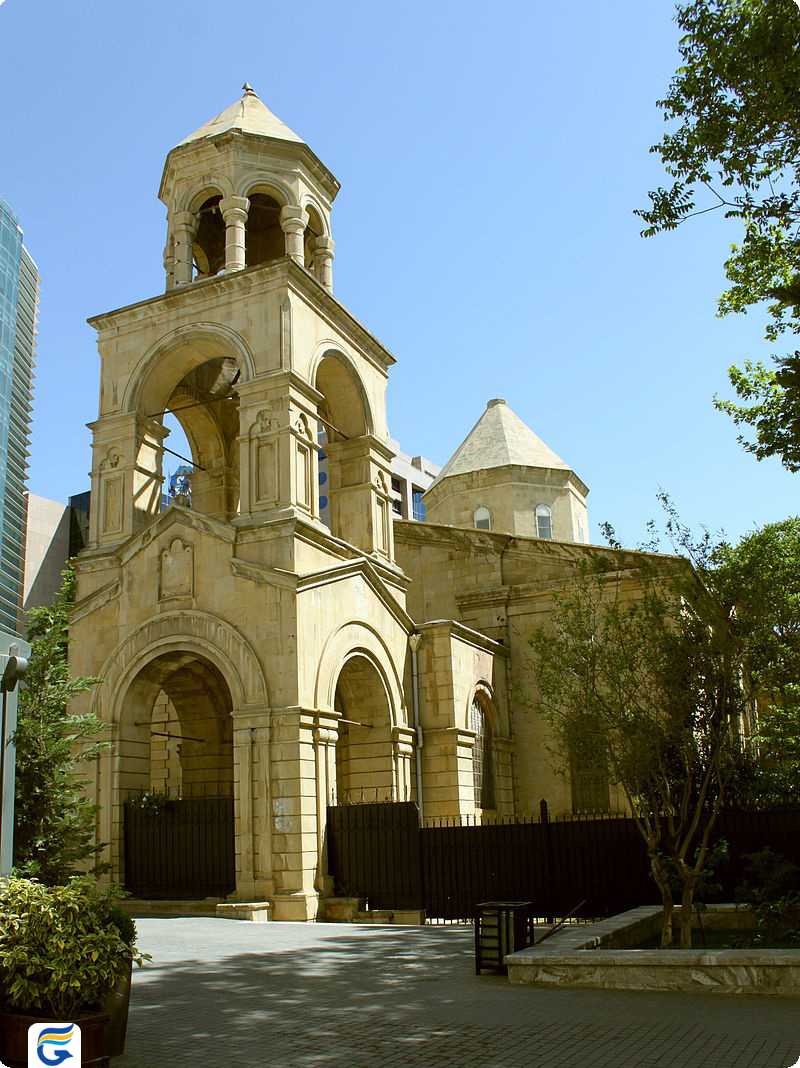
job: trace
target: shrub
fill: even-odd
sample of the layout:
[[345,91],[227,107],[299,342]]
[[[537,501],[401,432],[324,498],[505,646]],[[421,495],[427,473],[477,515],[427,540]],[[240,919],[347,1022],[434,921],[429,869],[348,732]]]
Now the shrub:
[[89,877],[72,877],[64,886],[48,887],[34,880],[11,878],[0,882],[0,999],[7,1009],[71,1020],[78,1012],[96,1009],[126,970],[131,959],[142,960],[134,949],[135,927],[117,908],[118,891],[99,889]]
[[800,946],[800,869],[785,858],[766,847],[759,852],[746,855],[746,881],[737,889],[737,899],[745,904],[754,913],[756,922],[754,944],[768,946],[776,944],[787,946]]

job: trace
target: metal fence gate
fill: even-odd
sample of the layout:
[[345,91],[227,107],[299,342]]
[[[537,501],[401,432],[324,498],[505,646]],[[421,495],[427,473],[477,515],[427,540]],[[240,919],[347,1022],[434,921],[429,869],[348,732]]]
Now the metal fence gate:
[[136,897],[156,899],[195,899],[207,897],[223,897],[235,890],[235,858],[233,798],[162,799],[150,809],[134,798],[124,805],[124,887]]
[[[552,821],[532,819],[477,825],[444,819],[420,828],[415,803],[383,803],[329,807],[327,827],[328,870],[338,895],[367,898],[368,908],[423,908],[430,919],[471,920],[478,902],[489,900],[532,900],[536,915],[562,917],[584,901],[577,915],[585,918],[609,915],[648,903],[659,904],[660,896],[650,874],[645,845],[633,820],[625,817],[591,817]],[[729,841],[729,857],[713,876],[721,887],[714,900],[732,900],[744,877],[746,855],[768,846],[795,864],[800,864],[800,809],[722,812],[713,837]]]

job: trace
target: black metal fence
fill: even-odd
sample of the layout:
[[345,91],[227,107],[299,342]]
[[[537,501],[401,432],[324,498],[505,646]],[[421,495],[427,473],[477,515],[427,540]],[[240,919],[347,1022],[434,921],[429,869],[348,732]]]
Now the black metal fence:
[[[661,900],[650,874],[645,846],[633,819],[585,817],[562,821],[532,820],[473,825],[456,820],[440,820],[421,828],[414,803],[339,806],[328,808],[327,840],[329,873],[333,876],[337,895],[365,897],[371,909],[424,908],[428,917],[449,920],[472,919],[477,903],[487,900],[532,900],[536,916],[563,916],[584,900],[577,915],[584,918],[608,915]],[[715,894],[717,900],[732,900],[745,874],[745,855],[768,847],[800,865],[800,809],[722,813],[714,835],[729,842],[729,857],[714,874],[722,888]]]
[[222,897],[235,890],[234,814],[232,797],[215,798],[161,799],[151,805],[143,805],[140,799],[130,799],[124,805],[124,858],[125,888],[136,897],[156,899],[196,899],[206,897]]

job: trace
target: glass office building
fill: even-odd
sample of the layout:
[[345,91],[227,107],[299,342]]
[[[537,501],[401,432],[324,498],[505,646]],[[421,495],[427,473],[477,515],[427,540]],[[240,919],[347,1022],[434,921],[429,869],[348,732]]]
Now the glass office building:
[[39,284],[38,271],[22,242],[22,231],[15,216],[6,203],[0,199],[0,631],[20,634],[24,568],[26,513],[26,484],[29,448],[33,376]]

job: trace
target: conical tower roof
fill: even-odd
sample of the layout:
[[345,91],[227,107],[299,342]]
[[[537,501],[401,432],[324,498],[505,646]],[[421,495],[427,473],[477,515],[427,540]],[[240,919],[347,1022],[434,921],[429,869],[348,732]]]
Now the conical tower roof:
[[181,141],[181,145],[207,138],[214,137],[232,130],[303,144],[303,140],[274,114],[261,100],[249,84],[245,83],[243,96]]
[[446,478],[471,472],[510,465],[571,471],[572,469],[522,421],[503,399],[498,398],[489,401],[483,414],[431,485],[436,485]]

